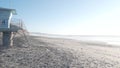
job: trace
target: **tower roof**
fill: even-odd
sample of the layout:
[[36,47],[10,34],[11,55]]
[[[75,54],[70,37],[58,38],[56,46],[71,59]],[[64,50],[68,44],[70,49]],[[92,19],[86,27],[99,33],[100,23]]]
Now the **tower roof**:
[[0,6],[0,12],[2,10],[6,11],[10,11],[11,12],[15,15],[17,14],[15,9],[5,8],[1,8]]

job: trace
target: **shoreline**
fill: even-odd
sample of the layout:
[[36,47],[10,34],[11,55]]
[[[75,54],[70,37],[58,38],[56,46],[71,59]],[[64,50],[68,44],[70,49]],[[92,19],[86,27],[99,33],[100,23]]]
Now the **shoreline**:
[[[120,45],[118,44],[119,45],[115,44],[110,44],[106,42],[100,41],[95,41],[91,40],[93,41],[87,40],[81,40],[69,38],[56,37],[52,37],[44,36],[38,36],[30,35],[30,36],[35,38],[38,39],[43,37],[44,38],[49,38],[56,39],[69,40],[75,41],[86,44],[94,45],[107,47],[119,47],[120,49]],[[111,41],[111,43],[112,43],[112,42]]]

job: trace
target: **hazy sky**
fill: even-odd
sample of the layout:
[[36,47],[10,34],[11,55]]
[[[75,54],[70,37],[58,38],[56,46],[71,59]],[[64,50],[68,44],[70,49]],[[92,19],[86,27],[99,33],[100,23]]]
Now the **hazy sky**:
[[8,7],[13,8],[17,10],[18,15],[13,17],[24,19],[23,20],[26,25],[27,29],[32,32],[37,32],[55,34],[64,34],[81,35],[120,35],[120,0],[0,0],[0,7]]

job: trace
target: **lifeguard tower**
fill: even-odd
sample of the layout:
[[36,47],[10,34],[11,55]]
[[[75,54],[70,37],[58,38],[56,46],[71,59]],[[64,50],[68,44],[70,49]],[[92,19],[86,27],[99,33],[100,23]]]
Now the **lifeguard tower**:
[[2,45],[5,46],[12,46],[13,44],[13,39],[12,41],[13,35],[12,37],[13,33],[14,32],[15,32],[19,30],[21,28],[15,25],[11,23],[13,22],[10,20],[12,20],[12,16],[17,14],[15,9],[4,8],[0,8],[0,32],[2,32]]

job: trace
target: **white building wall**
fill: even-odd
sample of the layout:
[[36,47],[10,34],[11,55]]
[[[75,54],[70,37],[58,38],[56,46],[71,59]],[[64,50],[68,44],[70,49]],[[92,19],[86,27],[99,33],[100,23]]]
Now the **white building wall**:
[[5,28],[9,28],[10,26],[10,22],[12,15],[13,14],[9,11],[0,11],[0,29]]

